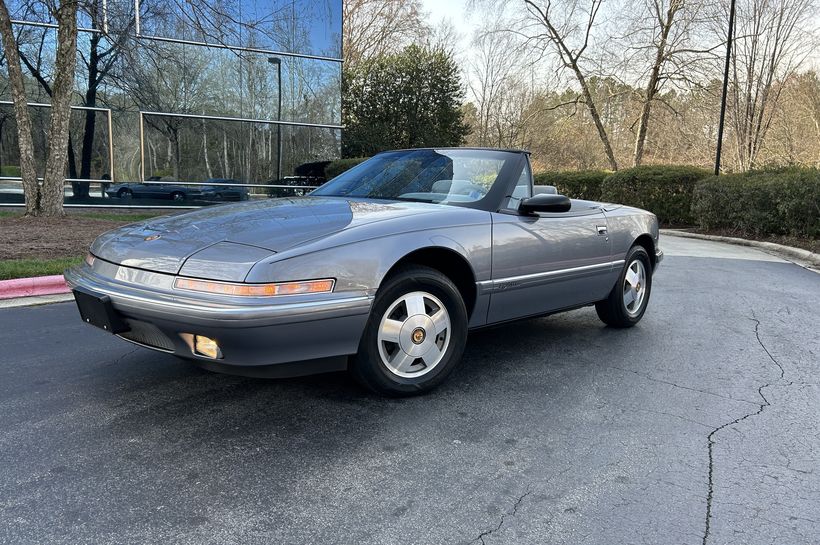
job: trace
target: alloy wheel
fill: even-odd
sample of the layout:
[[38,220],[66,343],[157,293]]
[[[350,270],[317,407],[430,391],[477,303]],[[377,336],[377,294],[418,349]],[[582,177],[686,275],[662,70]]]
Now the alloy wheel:
[[640,259],[635,259],[630,264],[626,271],[623,287],[623,301],[626,311],[629,315],[634,317],[640,313],[646,295],[647,285],[646,269],[643,263]]
[[383,363],[390,372],[402,378],[413,378],[422,376],[433,370],[443,359],[449,346],[451,325],[449,313],[441,300],[427,292],[418,291],[405,294],[392,303],[383,316],[379,325],[377,338],[379,354]]

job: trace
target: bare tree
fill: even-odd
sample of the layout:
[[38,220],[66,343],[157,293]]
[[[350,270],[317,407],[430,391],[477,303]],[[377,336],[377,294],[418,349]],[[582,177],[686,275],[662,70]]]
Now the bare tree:
[[570,0],[562,3],[560,12],[557,14],[552,0],[548,0],[542,8],[533,1],[525,0],[528,13],[537,19],[543,31],[530,39],[545,47],[550,45],[558,58],[562,67],[570,70],[581,90],[580,100],[586,107],[595,126],[611,169],[617,171],[618,165],[607,130],[602,120],[599,109],[596,104],[588,82],[589,74],[584,67],[585,54],[591,42],[592,34],[603,0]]
[[32,216],[58,216],[63,214],[64,183],[69,133],[69,127],[76,57],[78,4],[76,0],[66,0],[58,3],[50,2],[45,3],[57,25],[57,36],[58,42],[55,60],[55,73],[52,88],[48,141],[49,145],[42,185],[38,184],[34,163],[32,128],[27,101],[17,42],[13,31],[10,14],[4,0],[0,0],[0,29],[7,61],[17,122],[21,161],[21,173],[26,204],[26,214]]
[[755,168],[767,134],[775,118],[776,106],[783,88],[783,82],[795,73],[811,49],[811,36],[807,28],[816,4],[814,0],[739,0],[737,7],[736,36],[731,57],[730,93],[729,112],[734,133],[738,166],[743,170]]
[[654,0],[647,0],[651,7],[654,34],[652,44],[655,54],[644,91],[641,97],[642,103],[635,143],[633,159],[634,166],[639,166],[642,162],[652,106],[662,84],[662,70],[671,53],[670,49],[670,35],[678,12],[683,8],[684,0]]
[[406,45],[420,41],[431,32],[426,25],[419,0],[346,0],[343,4],[343,41],[344,61],[348,66],[399,50]]
[[31,119],[28,107],[24,81],[16,42],[8,9],[4,0],[0,0],[0,27],[11,89],[17,126],[20,160],[21,175],[26,207],[26,215],[32,216],[38,215],[40,211],[39,202],[40,192],[34,160],[34,151]]
[[493,134],[493,125],[498,123],[498,114],[503,107],[505,96],[504,89],[509,86],[516,71],[516,57],[509,52],[515,47],[513,35],[500,30],[497,19],[493,18],[473,38],[473,56],[469,61],[467,67],[467,87],[476,109],[472,138],[476,145],[482,146],[499,145]]

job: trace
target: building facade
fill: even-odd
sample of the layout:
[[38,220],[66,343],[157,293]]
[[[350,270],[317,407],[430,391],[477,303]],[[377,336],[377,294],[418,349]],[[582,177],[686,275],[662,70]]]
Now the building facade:
[[[282,194],[278,186],[308,183],[294,174],[316,174],[304,164],[335,159],[340,153],[342,0],[86,0],[80,6],[75,88],[66,179],[66,205],[197,206],[214,202]],[[46,136],[57,28],[42,2],[17,0],[10,5],[21,56],[34,128],[36,163],[42,176],[47,148]],[[22,204],[16,129],[6,70],[0,77],[0,204]]]

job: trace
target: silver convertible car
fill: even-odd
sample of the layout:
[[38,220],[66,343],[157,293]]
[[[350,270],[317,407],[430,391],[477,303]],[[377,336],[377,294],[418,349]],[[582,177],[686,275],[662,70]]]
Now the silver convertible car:
[[348,369],[367,387],[390,396],[422,393],[441,383],[461,360],[469,329],[593,305],[602,321],[612,327],[633,327],[643,316],[651,293],[652,276],[662,258],[657,219],[652,213],[624,206],[571,199],[533,184],[528,153],[521,151],[458,148],[454,149],[416,149],[381,153],[342,174],[306,196],[236,203],[141,222],[105,233],[93,243],[84,264],[65,272],[84,321],[139,345],[196,361],[211,370],[256,376],[289,376]]

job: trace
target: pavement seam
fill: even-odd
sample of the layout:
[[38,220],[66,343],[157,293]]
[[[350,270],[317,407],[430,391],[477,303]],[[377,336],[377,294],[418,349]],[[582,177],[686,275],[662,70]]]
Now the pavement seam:
[[707,544],[709,539],[711,530],[712,508],[714,496],[714,455],[715,435],[725,428],[739,423],[753,416],[757,416],[763,412],[765,408],[771,406],[771,404],[762,391],[776,382],[784,379],[785,375],[784,367],[776,360],[760,338],[759,329],[761,323],[756,317],[754,311],[752,311],[752,317],[748,320],[755,321],[755,327],[754,332],[757,341],[768,357],[777,367],[779,371],[779,375],[776,380],[765,383],[758,388],[758,394],[763,401],[759,406],[757,411],[744,415],[730,422],[723,424],[712,431],[708,436],[708,485],[706,503],[706,508],[705,527],[702,542],[703,545]]

